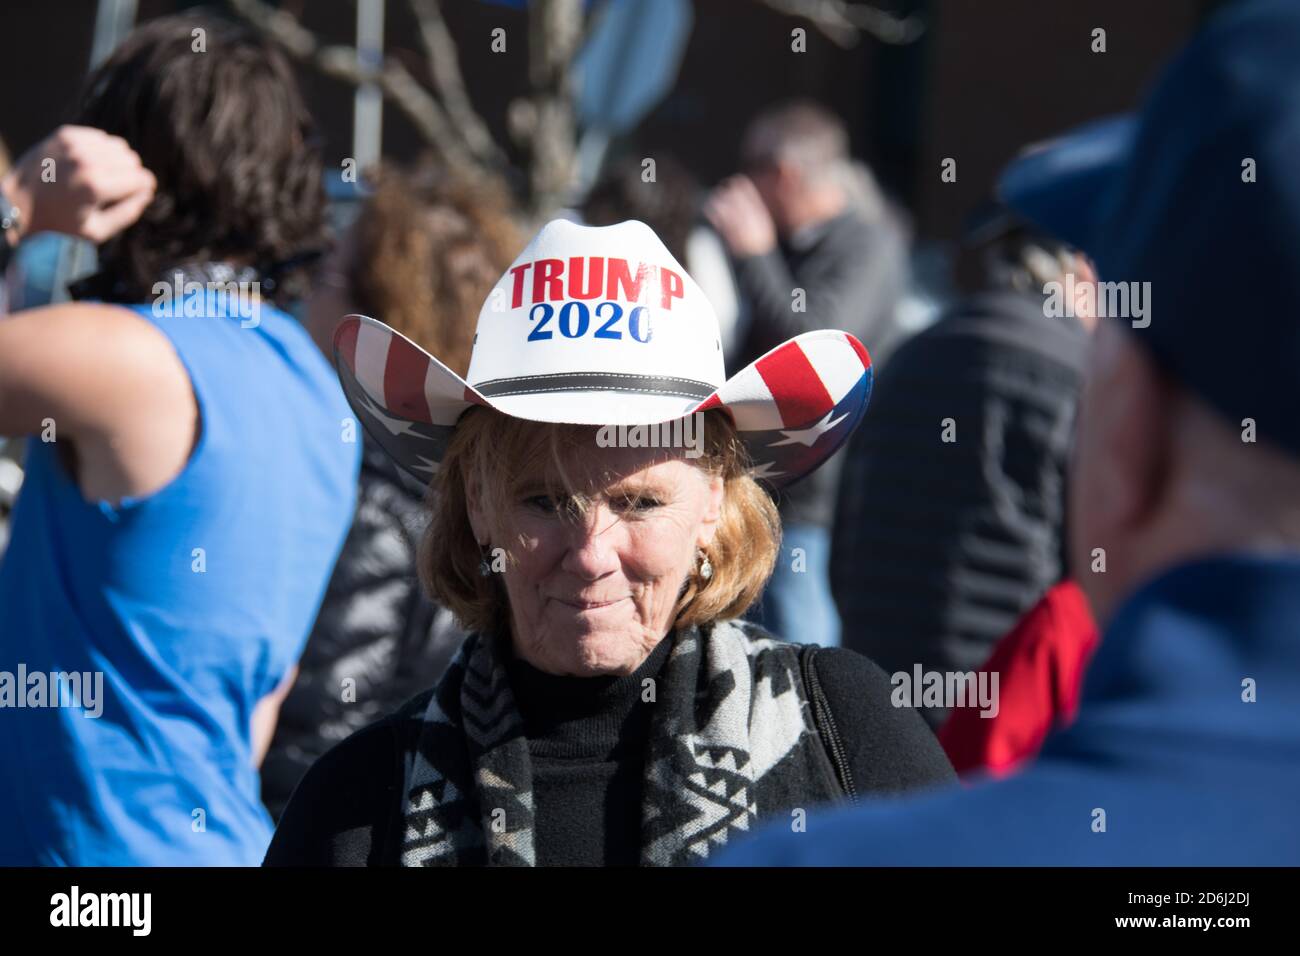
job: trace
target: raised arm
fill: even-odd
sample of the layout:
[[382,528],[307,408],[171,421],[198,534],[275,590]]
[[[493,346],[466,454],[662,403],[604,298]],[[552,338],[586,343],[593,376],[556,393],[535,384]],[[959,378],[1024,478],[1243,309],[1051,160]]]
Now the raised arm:
[[72,303],[25,311],[0,320],[0,436],[40,435],[44,440],[71,443],[77,465],[75,478],[88,498],[116,501],[122,497],[144,495],[160,489],[185,466],[199,427],[197,406],[187,371],[165,335],[139,314],[118,306]]
[[70,125],[57,128],[50,136],[27,151],[0,181],[0,190],[18,214],[5,233],[5,239],[14,247],[25,236],[44,231],[60,232],[99,244],[136,221],[153,198],[157,182],[125,140],[94,128]]

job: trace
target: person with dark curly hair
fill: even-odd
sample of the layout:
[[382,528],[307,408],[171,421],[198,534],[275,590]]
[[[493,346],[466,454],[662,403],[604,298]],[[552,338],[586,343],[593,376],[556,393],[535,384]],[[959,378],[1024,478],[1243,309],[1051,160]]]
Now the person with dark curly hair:
[[26,311],[0,321],[0,435],[26,437],[26,473],[0,575],[0,764],[9,783],[0,788],[0,865],[241,865],[259,862],[271,836],[271,821],[259,798],[257,767],[274,723],[274,708],[304,643],[352,516],[360,446],[338,382],[304,328],[281,309],[302,287],[303,270],[322,246],[324,193],[307,113],[285,58],[239,26],[184,14],[147,22],[90,76],[76,120],[30,151],[0,183],[6,244],[43,229],[68,233],[98,243],[100,271],[78,291],[87,300]]
[[[80,296],[128,304],[148,300],[160,276],[171,280],[176,268],[198,271],[220,262],[243,274],[256,274],[262,296],[281,306],[306,294],[308,270],[326,247],[323,171],[312,123],[287,60],[244,26],[183,15],[148,22],[132,33],[86,83],[75,121],[127,141],[159,182],[152,200],[135,222],[98,246],[100,272],[80,285]],[[196,50],[195,30],[203,30],[203,51]]]

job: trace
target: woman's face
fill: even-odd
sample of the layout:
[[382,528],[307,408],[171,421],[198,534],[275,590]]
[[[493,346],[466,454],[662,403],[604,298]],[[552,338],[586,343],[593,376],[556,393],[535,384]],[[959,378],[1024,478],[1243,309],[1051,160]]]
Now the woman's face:
[[510,605],[514,651],[523,659],[544,672],[576,676],[625,675],[635,670],[669,630],[675,605],[688,574],[695,573],[697,551],[712,541],[721,510],[724,484],[682,456],[660,449],[598,447],[594,441],[565,465],[580,473],[601,468],[614,476],[592,499],[583,517],[564,517],[564,504],[548,495],[544,483],[526,484],[497,522],[498,534],[493,534],[475,489],[467,489],[471,521],[479,541],[493,548],[504,547],[516,560],[505,562],[504,581]]

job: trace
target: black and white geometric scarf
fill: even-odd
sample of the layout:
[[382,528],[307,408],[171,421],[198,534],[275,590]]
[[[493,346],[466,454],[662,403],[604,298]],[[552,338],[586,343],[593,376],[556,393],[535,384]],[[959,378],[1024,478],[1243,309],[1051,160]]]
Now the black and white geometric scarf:
[[[641,864],[666,866],[697,863],[762,821],[841,796],[835,772],[820,741],[802,677],[799,646],[777,641],[748,622],[728,621],[681,631],[667,638],[675,643],[658,678],[645,762],[642,816]],[[401,863],[406,866],[469,865],[532,866],[536,860],[532,774],[527,742],[505,670],[488,640],[476,634],[467,640],[435,690],[422,720],[417,747],[407,757]]]

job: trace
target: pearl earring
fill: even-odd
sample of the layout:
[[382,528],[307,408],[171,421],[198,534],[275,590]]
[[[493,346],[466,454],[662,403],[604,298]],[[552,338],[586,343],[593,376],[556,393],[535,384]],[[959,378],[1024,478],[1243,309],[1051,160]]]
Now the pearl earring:
[[707,555],[702,549],[697,552],[700,562],[698,570],[700,577],[707,582],[713,575],[713,567]]

